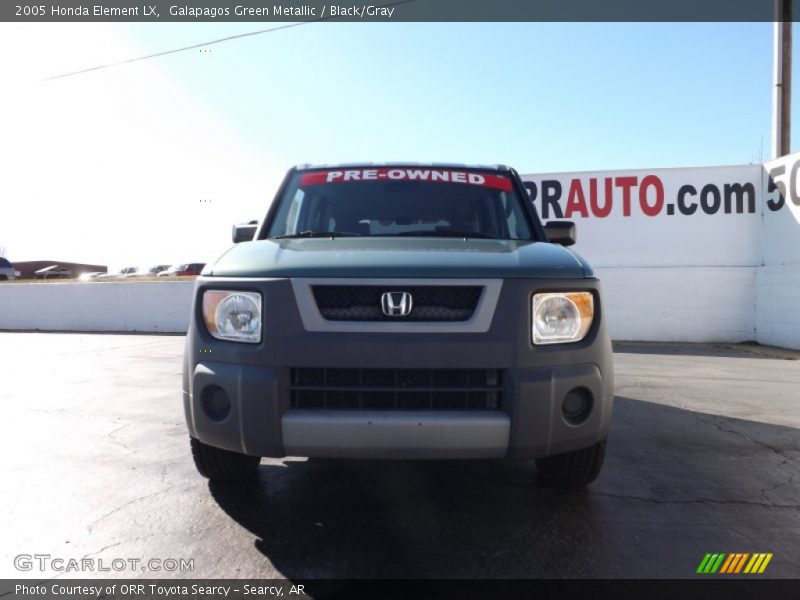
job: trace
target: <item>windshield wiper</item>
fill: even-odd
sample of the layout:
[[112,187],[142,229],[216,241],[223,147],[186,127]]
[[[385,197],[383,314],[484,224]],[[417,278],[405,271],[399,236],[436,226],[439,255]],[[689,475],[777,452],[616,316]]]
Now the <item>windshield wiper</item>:
[[350,232],[341,232],[335,231],[331,232],[306,230],[295,234],[287,234],[274,236],[269,239],[282,239],[305,238],[321,238],[328,237],[332,238],[339,237],[361,237],[361,234]]
[[502,239],[485,234],[480,232],[468,231],[442,230],[438,231],[432,230],[425,231],[421,230],[395,233],[390,235],[400,236],[441,237],[476,238],[487,239]]

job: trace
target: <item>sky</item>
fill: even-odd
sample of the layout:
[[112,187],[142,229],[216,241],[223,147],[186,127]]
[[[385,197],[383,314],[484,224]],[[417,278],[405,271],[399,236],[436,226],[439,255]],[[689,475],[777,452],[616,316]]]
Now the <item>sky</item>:
[[[393,160],[509,164],[523,173],[755,163],[769,159],[772,81],[772,23],[690,23],[572,24],[314,23],[50,81],[46,77],[274,26],[268,23],[42,24],[0,24],[0,53],[0,81],[5,82],[0,107],[5,117],[0,127],[0,243],[10,260],[62,260],[122,266],[211,261],[229,247],[232,223],[262,218],[285,171],[294,164]],[[793,149],[798,148],[798,119],[793,119]]]

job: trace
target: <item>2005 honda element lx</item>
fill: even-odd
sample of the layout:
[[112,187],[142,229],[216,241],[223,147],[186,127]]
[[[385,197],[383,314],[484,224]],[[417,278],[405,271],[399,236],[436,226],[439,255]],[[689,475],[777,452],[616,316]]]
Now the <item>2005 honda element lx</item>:
[[214,480],[240,479],[255,473],[261,457],[298,456],[403,459],[535,459],[542,479],[553,486],[576,487],[593,481],[602,465],[613,400],[612,356],[598,280],[585,260],[567,247],[575,242],[574,224],[565,221],[542,225],[517,173],[506,166],[400,165],[300,166],[289,171],[262,223],[234,228],[234,246],[197,279],[184,362],[183,397],[194,460],[200,473]]

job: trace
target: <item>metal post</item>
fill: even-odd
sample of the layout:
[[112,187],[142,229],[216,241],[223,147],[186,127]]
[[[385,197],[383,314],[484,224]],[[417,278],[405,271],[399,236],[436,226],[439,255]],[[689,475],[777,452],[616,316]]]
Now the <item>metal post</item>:
[[773,81],[774,79],[772,122],[772,158],[777,158],[790,153],[791,89],[791,56],[792,34],[792,0],[775,0],[774,49]]

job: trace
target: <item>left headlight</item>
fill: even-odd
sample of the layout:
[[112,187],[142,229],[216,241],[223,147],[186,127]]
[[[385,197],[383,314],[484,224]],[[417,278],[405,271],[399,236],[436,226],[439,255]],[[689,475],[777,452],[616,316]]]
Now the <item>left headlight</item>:
[[255,292],[210,290],[205,290],[203,297],[203,317],[207,328],[210,334],[217,339],[250,343],[259,343],[261,339],[262,311],[262,302],[261,295]]
[[579,341],[585,337],[592,323],[594,311],[594,300],[591,292],[569,292],[567,293],[541,293],[533,295],[532,308],[532,342],[537,345],[573,342]]

